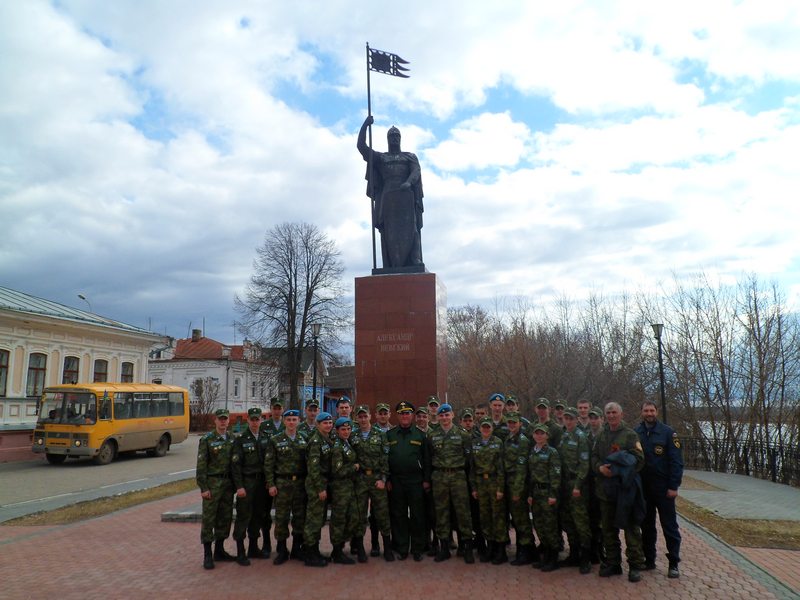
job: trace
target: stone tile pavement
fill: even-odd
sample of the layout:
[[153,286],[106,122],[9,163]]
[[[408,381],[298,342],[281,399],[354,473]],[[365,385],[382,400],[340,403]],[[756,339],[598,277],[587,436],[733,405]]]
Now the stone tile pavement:
[[[62,526],[22,527],[0,526],[0,596],[5,600],[47,597],[88,600],[96,598],[150,599],[157,595],[171,599],[236,598],[300,598],[323,597],[327,600],[390,597],[408,599],[427,597],[455,599],[512,597],[617,599],[626,596],[658,599],[715,598],[726,599],[747,598],[772,599],[799,598],[800,588],[794,591],[733,549],[691,524],[683,522],[683,548],[682,577],[678,580],[666,579],[666,559],[659,555],[657,570],[643,573],[643,582],[630,585],[624,577],[598,578],[596,565],[590,575],[580,576],[574,568],[544,574],[529,567],[495,566],[487,564],[466,565],[457,557],[439,565],[427,557],[420,564],[409,560],[389,564],[373,558],[367,564],[350,566],[331,565],[322,569],[309,569],[294,560],[278,568],[269,561],[256,561],[248,568],[232,563],[219,564],[212,572],[203,570],[198,523],[161,523],[161,513],[180,511],[197,503],[197,493],[191,492],[83,522]],[[331,550],[329,544],[322,543],[323,552]]]

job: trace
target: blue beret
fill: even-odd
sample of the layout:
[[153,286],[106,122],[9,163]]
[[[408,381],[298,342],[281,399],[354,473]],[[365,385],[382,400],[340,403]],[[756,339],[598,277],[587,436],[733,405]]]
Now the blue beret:
[[299,410],[295,409],[289,409],[285,411],[284,410],[283,417],[292,416],[299,417],[300,415]]
[[444,412],[452,412],[452,407],[449,403],[445,403],[440,405],[437,411],[437,415],[438,415]]
[[497,399],[501,401],[505,402],[505,398],[503,394],[499,393],[495,393],[489,396],[489,402],[491,402]]
[[344,402],[351,404],[352,402],[349,397],[345,396],[343,396],[337,400],[336,405],[337,406],[342,403],[346,403]]
[[349,418],[345,417],[339,417],[335,422],[335,426],[337,429],[344,425],[348,425],[352,427],[352,422]]
[[320,423],[321,422],[327,420],[332,420],[332,416],[330,413],[322,411],[316,418],[316,422]]

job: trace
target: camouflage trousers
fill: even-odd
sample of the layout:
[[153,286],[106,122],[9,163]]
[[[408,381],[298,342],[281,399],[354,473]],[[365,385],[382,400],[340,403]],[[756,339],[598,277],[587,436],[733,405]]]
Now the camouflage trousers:
[[469,500],[469,493],[465,474],[463,470],[434,470],[432,477],[432,492],[436,516],[435,521],[436,534],[438,538],[450,538],[451,520],[451,502],[461,540],[472,540],[473,536]]
[[233,487],[230,479],[226,477],[222,478],[210,477],[208,481],[211,498],[202,500],[202,513],[201,542],[206,543],[226,539],[230,533],[232,519],[233,501]]
[[[619,538],[619,530],[614,523],[616,511],[616,503],[601,499],[600,503],[601,515],[601,526],[606,564],[612,566],[621,566],[621,546]],[[629,564],[632,568],[643,568],[645,563],[641,529],[639,525],[632,522],[624,530],[626,545],[626,557]]]
[[477,488],[479,512],[479,521],[482,534],[485,540],[491,542],[506,542],[508,538],[506,519],[505,499],[497,499],[497,477],[489,475],[487,479],[480,476],[477,482]]
[[591,545],[591,532],[589,523],[588,504],[588,486],[584,485],[580,497],[573,497],[573,485],[565,485],[562,490],[562,496],[560,502],[560,511],[562,524],[568,539],[571,552],[580,548],[589,549]]
[[332,545],[343,543],[359,535],[361,522],[359,512],[359,506],[357,502],[355,491],[355,482],[351,479],[331,481],[330,487],[331,493],[330,538]]
[[533,543],[532,524],[530,513],[530,508],[527,502],[528,490],[524,490],[519,499],[514,501],[507,486],[505,498],[507,510],[511,517],[512,522],[516,535],[516,545],[529,545]]
[[310,545],[319,543],[321,538],[321,531],[325,523],[328,503],[333,501],[331,489],[327,488],[328,498],[320,501],[318,493],[307,492],[306,516],[305,525],[303,532],[304,543]]
[[356,536],[363,536],[366,532],[368,521],[368,506],[371,505],[371,514],[378,528],[383,536],[391,535],[388,495],[386,489],[381,490],[375,487],[380,478],[375,475],[360,475],[356,481],[355,488],[360,521]]
[[549,505],[548,500],[550,494],[549,490],[535,490],[531,493],[533,500],[532,506],[533,516],[533,524],[537,535],[542,545],[550,549],[558,550],[560,532],[558,526],[558,505]]
[[289,524],[291,518],[292,535],[302,535],[306,518],[306,499],[304,483],[304,479],[300,478],[293,480],[289,478],[278,478],[275,483],[279,493],[273,499],[273,504],[275,508],[275,537],[277,541],[286,540],[289,536]]
[[263,477],[245,477],[244,481],[245,497],[236,497],[236,516],[233,535],[234,540],[243,540],[247,534],[252,539],[259,538],[263,513],[263,507],[266,491]]

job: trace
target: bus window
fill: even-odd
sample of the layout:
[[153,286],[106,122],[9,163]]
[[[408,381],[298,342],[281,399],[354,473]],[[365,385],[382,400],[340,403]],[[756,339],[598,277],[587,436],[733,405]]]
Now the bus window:
[[132,410],[133,394],[129,392],[117,392],[114,397],[114,419],[128,419],[132,418]]
[[180,416],[184,415],[184,397],[182,393],[178,392],[170,392],[169,395],[170,409],[169,414],[172,416]]
[[152,403],[151,407],[152,411],[151,416],[157,417],[168,416],[169,414],[169,399],[167,393],[152,393]]
[[96,399],[93,393],[57,392],[45,394],[38,422],[42,424],[49,423],[72,424],[80,425],[87,424],[94,424],[96,420]]
[[134,393],[133,404],[134,409],[133,416],[135,418],[146,418],[151,416],[151,402],[150,393]]
[[111,418],[111,403],[108,395],[104,395],[100,400],[99,405],[100,405],[99,414],[99,418],[102,420],[107,420]]

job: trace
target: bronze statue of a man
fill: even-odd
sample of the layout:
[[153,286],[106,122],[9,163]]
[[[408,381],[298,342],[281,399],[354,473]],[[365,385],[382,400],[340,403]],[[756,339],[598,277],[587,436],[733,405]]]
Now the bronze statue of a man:
[[401,134],[395,126],[387,132],[388,152],[384,153],[372,150],[366,144],[366,129],[375,121],[370,114],[365,120],[359,132],[357,148],[368,165],[366,176],[368,183],[367,193],[374,201],[373,224],[381,233],[381,249],[383,269],[418,267],[424,270],[422,256],[420,231],[422,227],[423,195],[419,161],[413,153],[400,151]]

